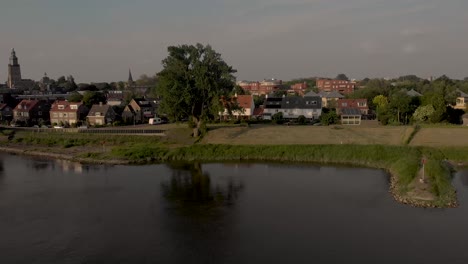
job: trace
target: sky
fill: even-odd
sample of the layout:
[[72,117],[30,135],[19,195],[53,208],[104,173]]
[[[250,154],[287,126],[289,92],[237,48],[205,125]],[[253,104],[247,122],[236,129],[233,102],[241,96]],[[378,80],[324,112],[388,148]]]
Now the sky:
[[199,43],[211,45],[227,63],[237,69],[237,80],[261,80],[267,78],[287,80],[303,77],[334,77],[339,73],[345,73],[348,77],[359,79],[367,77],[375,78],[395,77],[412,73],[425,78],[445,74],[452,78],[468,77],[468,1],[462,0],[187,0],[0,0],[0,82],[7,80],[7,67],[11,49],[15,48],[24,78],[39,80],[45,72],[52,78],[72,74],[77,82],[99,82],[126,81],[130,67],[135,79],[142,74],[153,75],[162,69],[161,62],[167,55],[167,46]]

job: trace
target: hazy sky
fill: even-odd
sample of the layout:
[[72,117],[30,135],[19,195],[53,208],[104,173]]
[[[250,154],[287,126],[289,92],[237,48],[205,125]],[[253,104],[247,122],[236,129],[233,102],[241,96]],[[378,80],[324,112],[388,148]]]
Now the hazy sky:
[[15,48],[22,68],[23,78],[40,79],[45,71],[52,78],[72,74],[78,82],[118,81],[126,80],[129,66],[135,78],[144,73],[151,75],[161,70],[161,60],[167,56],[167,46],[172,45],[201,43],[210,45],[223,56],[224,60],[238,70],[237,79],[258,80],[274,77],[285,80],[298,77],[321,76],[333,77],[342,72],[352,78],[375,77],[391,77],[414,73],[422,77],[437,76],[445,74],[453,78],[462,78],[468,75],[468,0],[132,0],[0,0],[0,81],[6,81],[8,59],[11,48]]

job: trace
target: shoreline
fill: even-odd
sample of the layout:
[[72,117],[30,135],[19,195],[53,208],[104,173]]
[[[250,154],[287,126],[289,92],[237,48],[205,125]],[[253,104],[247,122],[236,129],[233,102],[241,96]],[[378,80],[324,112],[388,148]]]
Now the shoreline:
[[[76,155],[46,151],[41,151],[36,149],[32,150],[30,146],[23,146],[9,147],[1,146],[0,151],[17,155],[21,155],[51,159],[67,160],[87,164],[110,165],[141,165],[161,162],[161,163],[173,161],[198,161],[202,162],[253,161],[266,161],[297,162],[297,160],[291,160],[286,157],[282,157],[279,159],[263,157],[259,159],[238,156],[238,158],[220,157],[211,160],[203,157],[193,158],[189,158],[182,156],[173,155],[173,157],[165,159],[144,159],[136,161],[132,161],[128,159],[108,159],[88,158],[76,157]],[[345,162],[338,160],[308,160],[302,162],[311,163],[345,165],[356,165],[371,168],[385,170],[389,175],[389,192],[395,201],[409,206],[423,208],[453,208],[459,206],[456,197],[449,202],[441,205],[437,204],[438,200],[423,200],[412,197],[406,193],[402,195],[400,182],[398,173],[387,166],[370,162],[362,161],[349,161]],[[453,162],[447,162],[452,165],[461,163]],[[223,144],[216,147],[222,148]],[[231,146],[223,146],[228,148]]]

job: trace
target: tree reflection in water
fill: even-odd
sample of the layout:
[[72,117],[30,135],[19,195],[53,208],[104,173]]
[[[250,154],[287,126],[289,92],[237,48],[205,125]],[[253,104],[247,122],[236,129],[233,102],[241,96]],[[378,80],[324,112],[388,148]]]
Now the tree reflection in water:
[[162,188],[164,196],[171,204],[178,213],[188,214],[194,217],[199,217],[216,216],[225,209],[233,205],[243,187],[242,183],[235,183],[231,177],[227,182],[213,182],[209,174],[203,171],[200,163],[186,163],[182,164],[172,164],[168,165],[172,168],[172,176],[170,181],[162,183]]

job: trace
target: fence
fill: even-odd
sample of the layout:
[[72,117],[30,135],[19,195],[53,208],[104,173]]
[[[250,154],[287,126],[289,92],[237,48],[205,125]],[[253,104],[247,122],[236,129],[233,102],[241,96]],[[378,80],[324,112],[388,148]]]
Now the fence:
[[25,131],[45,133],[81,133],[104,134],[118,134],[123,135],[127,134],[154,135],[165,136],[165,130],[147,129],[102,129],[90,128],[86,129],[72,128],[41,128],[19,127],[5,127],[5,128],[13,130]]

